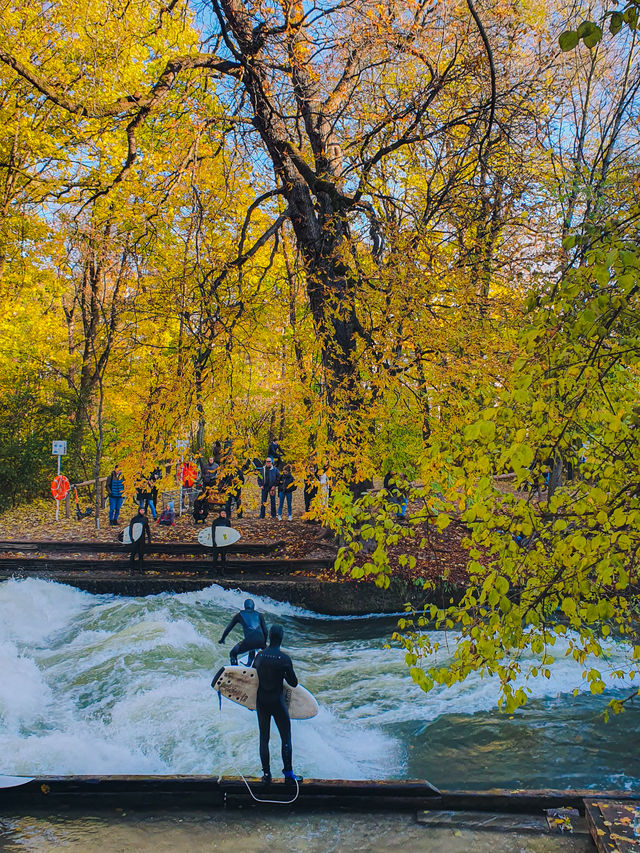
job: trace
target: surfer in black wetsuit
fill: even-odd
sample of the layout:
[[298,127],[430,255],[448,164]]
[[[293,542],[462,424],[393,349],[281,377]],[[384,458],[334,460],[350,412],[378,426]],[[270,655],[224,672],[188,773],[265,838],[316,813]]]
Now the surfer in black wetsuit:
[[236,614],[225,629],[218,643],[223,644],[227,636],[236,625],[241,625],[244,633],[244,639],[233,647],[230,652],[230,663],[234,666],[238,664],[238,655],[245,652],[249,652],[248,663],[249,667],[253,662],[256,650],[265,648],[267,636],[267,628],[262,614],[257,612],[253,600],[247,599],[244,603],[244,609]]
[[260,756],[263,772],[262,783],[271,784],[269,744],[271,717],[275,720],[281,739],[282,748],[283,770],[285,782],[290,784],[302,781],[302,777],[294,775],[292,768],[292,747],[290,718],[283,691],[284,679],[292,687],[296,687],[298,682],[290,657],[281,651],[283,632],[282,625],[272,625],[269,632],[269,646],[257,654],[253,666],[258,672],[259,683],[257,694],[256,710],[258,718],[260,741]]
[[222,547],[217,547],[215,537],[217,527],[231,527],[225,509],[221,509],[218,516],[211,522],[212,552],[212,564],[213,572],[219,576],[224,576],[226,561],[226,546]]
[[[131,543],[130,562],[131,567],[134,568],[136,554],[138,555],[139,563],[139,570],[142,570],[143,556],[143,550],[145,539],[151,544],[150,530],[144,507],[142,505],[138,510],[138,512],[131,520],[129,524],[129,538]],[[142,525],[142,530],[140,536],[134,541],[134,525]]]

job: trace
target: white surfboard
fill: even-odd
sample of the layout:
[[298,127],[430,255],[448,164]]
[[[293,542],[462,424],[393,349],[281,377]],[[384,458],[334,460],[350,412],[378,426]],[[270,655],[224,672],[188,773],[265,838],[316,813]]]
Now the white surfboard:
[[[139,522],[135,522],[132,527],[133,537],[133,542],[138,541],[143,533],[143,523]],[[129,534],[129,527],[127,526],[122,532],[121,536],[121,540],[123,544],[133,544]]]
[[[223,666],[215,675],[211,684],[212,688],[236,703],[253,710],[256,708],[256,702],[259,680],[257,671],[251,667],[237,666]],[[285,681],[284,686],[284,695],[289,714],[292,719],[308,719],[313,717],[319,712],[318,704],[315,698],[307,689],[300,685],[292,689]]]
[[[215,543],[217,547],[225,547],[233,544],[241,538],[240,532],[232,528],[220,525],[215,528]],[[212,528],[209,526],[201,530],[198,535],[198,542],[205,547],[209,548],[213,547],[212,536]]]
[[4,775],[0,777],[0,789],[6,788],[17,787],[28,783],[34,780],[34,777],[14,776],[8,776]]

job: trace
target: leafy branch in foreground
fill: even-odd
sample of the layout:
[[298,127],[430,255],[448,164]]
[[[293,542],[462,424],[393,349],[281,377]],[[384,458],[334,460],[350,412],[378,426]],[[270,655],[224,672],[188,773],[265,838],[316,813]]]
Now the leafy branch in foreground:
[[[460,517],[470,528],[470,584],[459,605],[427,607],[422,615],[401,621],[396,638],[405,647],[413,679],[427,691],[437,684],[452,685],[477,672],[499,678],[501,703],[508,712],[526,703],[528,678],[547,677],[558,653],[571,656],[583,667],[583,676],[593,694],[605,691],[605,675],[627,686],[640,675],[640,640],[635,602],[640,588],[638,555],[640,547],[640,408],[638,401],[640,350],[640,245],[612,222],[599,241],[586,246],[583,265],[566,273],[559,286],[530,299],[530,320],[521,337],[528,354],[516,363],[512,386],[495,397],[465,429],[451,455],[459,460],[449,471],[453,483],[446,493],[453,509],[464,495],[465,508]],[[626,661],[610,669],[607,661],[607,638],[614,635],[628,641]],[[427,626],[450,632],[454,653],[443,661],[440,642],[424,631]],[[514,491],[498,491],[492,475],[509,472],[515,475]],[[442,468],[442,448],[432,455],[432,465]],[[625,704],[613,698],[608,706],[617,713]],[[548,488],[539,501],[535,496],[547,481]],[[563,485],[561,471],[569,475]]]

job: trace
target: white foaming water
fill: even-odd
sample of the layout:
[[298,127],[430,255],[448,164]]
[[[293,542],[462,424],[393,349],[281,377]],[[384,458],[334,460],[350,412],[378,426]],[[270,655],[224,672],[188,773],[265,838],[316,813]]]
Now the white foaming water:
[[[222,647],[217,642],[232,614],[242,607],[247,593],[213,586],[200,592],[133,599],[91,595],[50,582],[31,579],[0,584],[0,657],[4,676],[0,684],[0,744],[4,774],[205,773],[255,773],[259,770],[256,714],[222,699],[222,710],[209,686],[213,672],[228,661],[228,649],[241,637],[237,629]],[[317,696],[322,710],[310,721],[293,721],[294,767],[305,775],[326,778],[391,778],[405,775],[406,747],[396,733],[399,723],[425,724],[447,714],[469,714],[494,710],[497,696],[496,680],[474,676],[463,684],[425,694],[411,681],[400,649],[383,649],[388,637],[383,627],[371,639],[371,626],[356,619],[333,620],[287,604],[252,595],[268,622],[281,621],[285,627],[285,649],[290,653],[300,680]],[[588,690],[579,666],[570,658],[562,657],[568,646],[557,641],[552,678],[529,681],[533,697],[543,698],[569,694],[573,689]],[[627,647],[610,643],[611,665],[622,662]],[[272,768],[279,768],[279,739],[272,736]]]
[[[199,593],[130,599],[91,595],[49,582],[30,579],[0,585],[0,656],[4,672],[11,675],[0,684],[0,745],[4,759],[0,772],[8,774],[61,773],[254,773],[259,765],[256,715],[225,700],[221,711],[210,684],[213,671],[228,660],[228,649],[239,637],[230,636],[225,649],[216,643],[226,623],[247,597],[246,593],[214,587]],[[388,734],[342,720],[324,708],[314,720],[292,722],[297,769],[312,776],[355,778],[387,775],[390,767],[401,773],[402,751]],[[318,617],[310,611],[254,596],[265,618]],[[309,647],[298,660],[293,634],[288,629],[288,644],[303,682],[308,668],[314,669]],[[279,765],[279,741],[273,737],[273,768]]]

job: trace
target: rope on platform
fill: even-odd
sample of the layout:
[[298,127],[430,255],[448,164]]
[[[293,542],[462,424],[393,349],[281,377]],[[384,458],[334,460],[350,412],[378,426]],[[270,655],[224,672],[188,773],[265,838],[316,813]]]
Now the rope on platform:
[[[234,765],[236,771],[244,782],[250,795],[255,802],[267,804],[277,804],[288,805],[293,803],[298,799],[300,791],[298,780],[294,778],[296,786],[296,794],[292,799],[284,801],[283,800],[263,799],[256,797],[251,788],[247,780],[239,769]],[[218,690],[219,702],[219,711],[222,715],[221,695]],[[225,790],[224,794],[226,806],[226,803],[227,792]],[[218,784],[222,779],[221,774],[218,778]]]
[[298,799],[300,790],[299,784],[297,779],[294,779],[296,786],[296,794],[292,799],[284,801],[283,800],[263,799],[256,797],[251,788],[247,780],[241,772],[235,767],[236,771],[243,780],[253,800],[259,803],[288,805],[293,803]]

